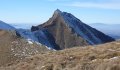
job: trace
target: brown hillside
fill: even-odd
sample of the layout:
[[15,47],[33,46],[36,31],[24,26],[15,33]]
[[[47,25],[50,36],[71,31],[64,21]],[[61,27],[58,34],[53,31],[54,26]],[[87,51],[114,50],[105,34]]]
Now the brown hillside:
[[59,51],[53,52],[49,52],[44,54],[40,54],[30,57],[28,57],[23,60],[22,60],[19,62],[9,64],[9,66],[3,67],[2,66],[0,70],[120,70],[120,43],[118,40],[117,42],[113,42],[101,45],[96,46],[80,47],[72,48]]
[[16,60],[23,59],[25,57],[26,57],[36,54],[41,53],[47,51],[48,51],[45,47],[41,47],[44,45],[40,45],[42,46],[35,44],[37,43],[29,44],[28,41],[17,36],[16,35],[15,31],[10,31],[0,30],[0,66],[3,65],[4,65],[11,62]]

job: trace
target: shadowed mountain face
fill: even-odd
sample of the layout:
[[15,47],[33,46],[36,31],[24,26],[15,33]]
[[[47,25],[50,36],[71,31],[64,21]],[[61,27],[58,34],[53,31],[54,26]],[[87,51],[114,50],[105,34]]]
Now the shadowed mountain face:
[[81,21],[71,14],[66,12],[61,12],[60,10],[56,10],[53,15],[48,21],[41,25],[35,26],[34,25],[31,29],[32,31],[36,31],[43,30],[43,29],[47,31],[48,32],[50,33],[47,35],[49,38],[49,35],[53,37],[53,39],[55,42],[55,44],[57,44],[61,50],[62,49],[69,48],[75,46],[82,46],[89,45],[100,44],[108,42],[114,41],[114,39],[110,37],[95,29],[85,24]]

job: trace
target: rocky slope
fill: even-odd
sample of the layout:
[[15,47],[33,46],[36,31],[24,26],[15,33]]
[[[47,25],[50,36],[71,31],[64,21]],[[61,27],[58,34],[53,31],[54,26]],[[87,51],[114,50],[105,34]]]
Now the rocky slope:
[[49,50],[46,48],[47,47],[43,45],[35,42],[33,42],[30,40],[28,40],[18,36],[17,34],[16,36],[16,31],[11,30],[7,31],[9,30],[5,31],[7,30],[1,30],[0,28],[0,66],[3,65],[4,65],[13,61],[19,60],[29,56],[35,55],[33,54],[43,53]]
[[69,49],[62,50],[60,51],[48,52],[43,54],[39,54],[31,57],[28,57],[23,60],[16,62],[8,64],[6,67],[1,67],[0,70],[120,70],[120,41],[116,41],[118,42],[113,42],[100,45],[95,46],[77,47]]
[[57,49],[63,49],[72,47],[77,46],[82,46],[91,45],[100,44],[108,42],[114,41],[114,39],[110,37],[95,29],[87,25],[81,21],[71,14],[66,12],[63,12],[57,9],[54,13],[52,17],[46,22],[43,24],[36,26],[34,26],[30,29],[34,32],[35,31],[39,31],[43,30],[49,33],[49,35],[47,33],[47,38],[52,37],[52,40],[55,41],[50,44],[56,44],[59,46],[55,46],[54,49],[57,47],[59,48]]

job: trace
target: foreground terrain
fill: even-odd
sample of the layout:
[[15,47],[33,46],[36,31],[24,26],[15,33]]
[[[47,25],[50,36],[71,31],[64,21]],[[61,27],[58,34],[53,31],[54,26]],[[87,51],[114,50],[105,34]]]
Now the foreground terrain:
[[38,44],[29,40],[24,39],[21,37],[17,36],[15,31],[11,31],[1,30],[0,28],[0,66],[3,65],[4,65],[11,62],[16,60],[20,60],[24,58],[35,54],[40,53],[47,51],[48,51],[44,45]]
[[77,47],[69,49],[67,49],[59,51],[48,52],[40,54],[35,55],[31,57],[26,57],[25,59],[17,61],[10,63],[5,66],[1,67],[0,70],[120,70],[120,42],[118,41],[116,42],[107,43],[105,44],[96,46],[92,47],[94,46],[82,47]]

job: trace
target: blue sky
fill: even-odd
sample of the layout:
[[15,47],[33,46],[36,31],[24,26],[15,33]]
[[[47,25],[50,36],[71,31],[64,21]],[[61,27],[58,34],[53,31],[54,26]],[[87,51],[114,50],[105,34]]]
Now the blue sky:
[[46,21],[51,17],[53,13],[57,8],[61,10],[61,11],[65,11],[71,13],[81,20],[82,21],[86,23],[99,23],[116,24],[120,24],[120,0],[0,0],[0,20],[1,20],[8,23],[41,23]]

